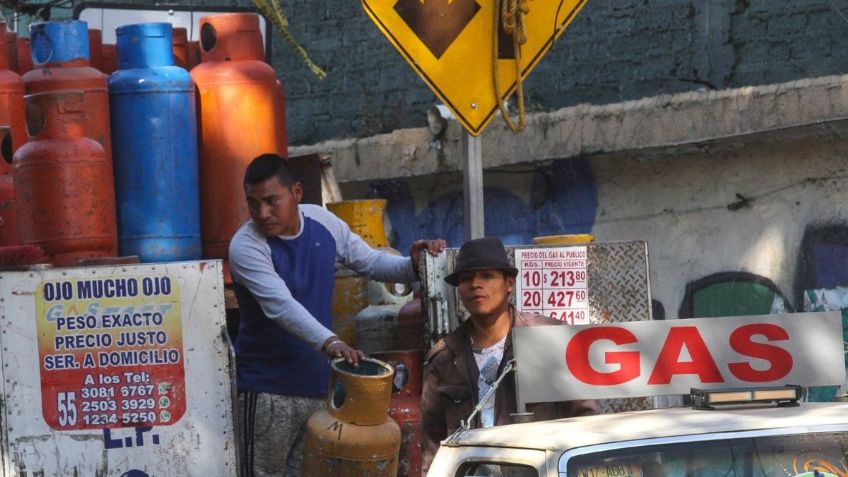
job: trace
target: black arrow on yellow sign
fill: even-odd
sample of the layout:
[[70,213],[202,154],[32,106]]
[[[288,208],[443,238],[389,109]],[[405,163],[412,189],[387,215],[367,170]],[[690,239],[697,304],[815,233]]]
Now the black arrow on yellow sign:
[[481,8],[475,0],[400,0],[393,6],[397,13],[433,54],[437,58],[441,57]]
[[514,64],[517,53],[512,36],[505,35],[502,27],[495,31],[496,19],[506,0],[361,0],[364,10],[410,65],[444,103],[468,132],[476,136],[483,130],[499,109],[499,102],[516,89],[519,83],[537,64],[588,0],[538,0],[531,2],[529,13],[522,18],[523,30],[528,40],[522,44],[520,65]]

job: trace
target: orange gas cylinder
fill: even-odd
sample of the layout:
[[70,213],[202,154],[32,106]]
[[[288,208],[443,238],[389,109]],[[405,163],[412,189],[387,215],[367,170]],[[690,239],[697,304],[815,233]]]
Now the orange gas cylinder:
[[32,64],[30,44],[28,38],[18,37],[17,42],[18,74],[22,75],[31,70],[33,66]]
[[107,85],[107,76],[89,65],[88,31],[84,21],[53,21],[30,24],[30,39],[34,69],[23,76],[27,94],[45,93],[66,90],[81,90],[84,96],[85,119],[85,132],[84,136],[95,140],[103,146],[110,169],[112,154],[109,100]]
[[401,441],[398,472],[398,476],[421,476],[422,460],[420,418],[420,402],[423,385],[423,370],[424,350],[413,350],[383,352],[371,354],[373,358],[389,362],[395,369],[395,375],[393,381],[393,390],[389,414],[397,423],[401,430]]
[[263,62],[264,54],[258,16],[254,14],[235,13],[206,16],[200,19],[201,54],[202,62],[190,71],[197,86],[200,116],[200,168],[201,223],[204,258],[227,258],[229,242],[233,234],[250,217],[243,194],[243,177],[247,163],[263,153],[275,153],[287,157],[287,147],[279,132],[285,129],[281,114],[275,72],[267,63]]
[[102,32],[98,29],[88,29],[89,51],[89,62],[90,66],[98,70],[103,71],[102,56]]
[[112,170],[101,145],[95,141],[85,137],[85,119],[84,94],[78,90],[30,95],[26,96],[26,121],[31,140],[14,154],[14,175],[18,217],[26,219],[18,221],[21,243],[41,246],[56,266],[70,266],[85,258],[108,256],[115,256],[117,252],[117,236],[114,185]]
[[20,244],[16,218],[17,214],[15,200],[14,181],[11,167],[12,157],[12,147],[11,128],[7,126],[0,126],[0,155],[2,155],[2,159],[0,159],[0,168],[2,168],[2,172],[0,172],[0,247]]
[[101,71],[105,74],[109,75],[117,70],[117,56],[116,45],[112,44],[103,44],[101,51],[101,62],[102,66]]
[[308,421],[304,441],[302,477],[396,477],[398,467],[398,457],[401,435],[400,429],[393,419],[388,416],[394,370],[391,365],[374,359],[366,359],[355,367],[338,358],[332,362],[326,409],[315,412]]
[[174,59],[174,65],[181,67],[185,69],[189,69],[188,63],[189,65],[188,37],[186,28],[178,27],[180,28],[173,28],[172,33],[172,47]]

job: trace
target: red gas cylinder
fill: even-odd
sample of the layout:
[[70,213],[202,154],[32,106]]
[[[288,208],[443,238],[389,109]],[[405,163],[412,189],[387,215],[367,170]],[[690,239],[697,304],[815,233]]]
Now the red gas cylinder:
[[101,63],[102,67],[101,70],[103,73],[108,75],[117,70],[117,57],[116,46],[113,44],[103,44],[101,51]]
[[30,38],[33,55],[34,69],[23,76],[27,94],[45,93],[66,90],[81,90],[84,96],[85,118],[85,132],[84,136],[95,140],[103,146],[111,169],[112,152],[109,101],[107,82],[107,76],[89,65],[88,33],[85,22],[79,21],[38,22],[30,26]]
[[114,183],[110,164],[101,145],[95,141],[84,136],[86,127],[85,116],[84,93],[77,91],[29,95],[26,98],[26,120],[31,139],[14,154],[14,175],[18,216],[27,219],[19,221],[19,231],[22,243],[42,246],[55,266],[72,266],[82,259],[117,255],[117,236]]
[[395,369],[392,397],[389,412],[390,417],[395,420],[401,429],[401,444],[399,458],[398,476],[421,477],[422,457],[421,448],[420,411],[420,402],[423,385],[423,364],[424,354],[423,350],[407,350],[372,353],[373,358],[390,363]]
[[17,40],[18,74],[22,75],[30,71],[33,67],[32,63],[30,46],[28,38],[18,37]]
[[249,216],[243,193],[243,176],[247,164],[262,153],[276,153],[287,157],[281,99],[273,68],[263,61],[264,52],[257,14],[234,13],[207,16],[200,19],[201,52],[202,62],[190,71],[199,93],[200,127],[200,185],[203,258],[227,258],[230,238]]
[[[0,134],[2,141],[0,151],[3,155],[0,165],[0,246],[16,245],[20,244],[17,221],[17,213],[15,202],[14,182],[11,163],[13,153],[27,141],[24,116],[24,83],[20,76],[9,69],[8,50],[8,45],[4,40],[0,45],[0,125],[4,129]],[[0,35],[5,39],[5,25],[0,23]]]
[[[12,153],[26,142],[27,138],[24,114],[24,83],[21,77],[9,68],[8,51],[8,43],[0,41],[0,126],[11,126],[11,141]],[[0,173],[11,172],[11,166],[0,162]],[[0,23],[0,35],[5,36],[5,24]]]
[[8,126],[0,126],[0,167],[4,168],[3,170],[11,173],[13,169],[11,166],[13,158],[11,132],[11,128]]
[[98,29],[88,29],[89,49],[89,62],[90,66],[98,70],[103,71],[102,56],[102,32]]
[[422,311],[422,305],[420,293],[418,293],[412,300],[408,302],[398,311],[395,338],[395,345],[393,349],[423,349],[425,345],[424,317]]
[[198,41],[188,41],[187,46],[188,57],[187,60],[187,69],[191,70],[193,68],[200,63],[200,47]]
[[172,47],[175,65],[189,70],[189,60],[188,37],[186,28],[178,27],[180,28],[173,28],[172,33]]
[[18,68],[17,38],[17,34],[14,32],[9,30],[8,25],[6,25],[5,39],[6,41],[6,52],[8,59],[8,65],[11,70],[19,73]]
[[3,170],[0,174],[0,247],[20,244],[16,218],[17,214],[15,200],[14,181],[11,167],[12,157],[12,147],[11,128],[7,126],[0,126],[0,166]]

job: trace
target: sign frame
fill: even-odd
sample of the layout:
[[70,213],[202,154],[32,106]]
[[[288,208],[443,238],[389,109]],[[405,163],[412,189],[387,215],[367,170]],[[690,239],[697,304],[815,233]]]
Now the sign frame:
[[[238,471],[238,434],[235,431],[235,358],[226,332],[222,261],[173,262],[164,264],[38,269],[23,272],[0,272],[0,362],[2,362],[2,453],[9,457],[3,461],[2,475],[186,475],[204,477],[208,475],[236,476]],[[98,387],[96,395],[84,397],[75,387],[79,384],[69,374],[67,384],[69,392],[74,392],[74,401],[64,400],[74,411],[65,415],[66,423],[76,422],[86,412],[83,402],[96,407],[95,414],[111,414],[110,406],[114,402],[116,419],[101,426],[58,428],[42,405],[55,397],[45,394],[44,372],[84,371],[92,377],[84,386]],[[144,363],[147,369],[126,374],[119,369],[125,362],[84,365],[79,357],[59,360],[68,366],[64,369],[46,369],[45,351],[53,347],[55,354],[90,353],[99,359],[99,354],[151,355],[160,348],[177,349],[185,378],[180,382],[180,373],[156,377],[156,365]],[[142,281],[150,277],[168,277],[180,294],[173,295],[179,302],[179,316],[163,311],[164,320],[147,323],[130,317],[121,330],[109,330],[105,327],[106,306],[119,310],[113,313],[140,314],[168,302],[167,298],[158,297],[155,288],[142,289]],[[157,421],[122,421],[122,399],[110,397],[109,387],[128,394],[124,397],[136,403],[142,400],[133,395],[133,387],[149,386],[155,400]],[[125,287],[116,295],[114,287],[80,299],[79,283],[136,279],[139,287],[130,291]],[[118,345],[120,331],[148,336],[163,330],[168,335],[162,346],[136,344]],[[91,337],[114,333],[115,338],[107,346]],[[180,385],[184,391],[184,409],[176,412]],[[82,316],[77,327],[70,329],[68,317]],[[46,301],[47,288],[65,290]],[[48,304],[38,316],[38,303]],[[160,287],[158,296],[172,293]],[[63,349],[75,342],[76,350]],[[79,340],[66,340],[76,333]],[[158,419],[165,411],[170,418]]]
[[571,245],[540,248],[514,248],[514,260],[518,273],[516,278],[515,305],[519,311],[541,314],[564,322],[570,325],[590,324],[590,317],[588,293],[589,283],[587,245]]
[[614,323],[597,325],[526,327],[512,330],[517,367],[516,385],[523,403],[584,399],[599,399],[684,394],[689,394],[691,388],[710,389],[746,388],[790,384],[809,386],[842,385],[846,379],[841,315],[838,311],[786,314]]

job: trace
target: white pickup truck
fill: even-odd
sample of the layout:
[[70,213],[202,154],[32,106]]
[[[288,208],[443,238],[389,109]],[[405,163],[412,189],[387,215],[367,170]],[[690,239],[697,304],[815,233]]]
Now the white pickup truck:
[[770,403],[737,405],[712,409],[671,408],[582,417],[543,422],[535,422],[463,431],[444,441],[429,471],[429,477],[486,476],[537,477],[848,477],[848,403],[807,403],[786,407]]

